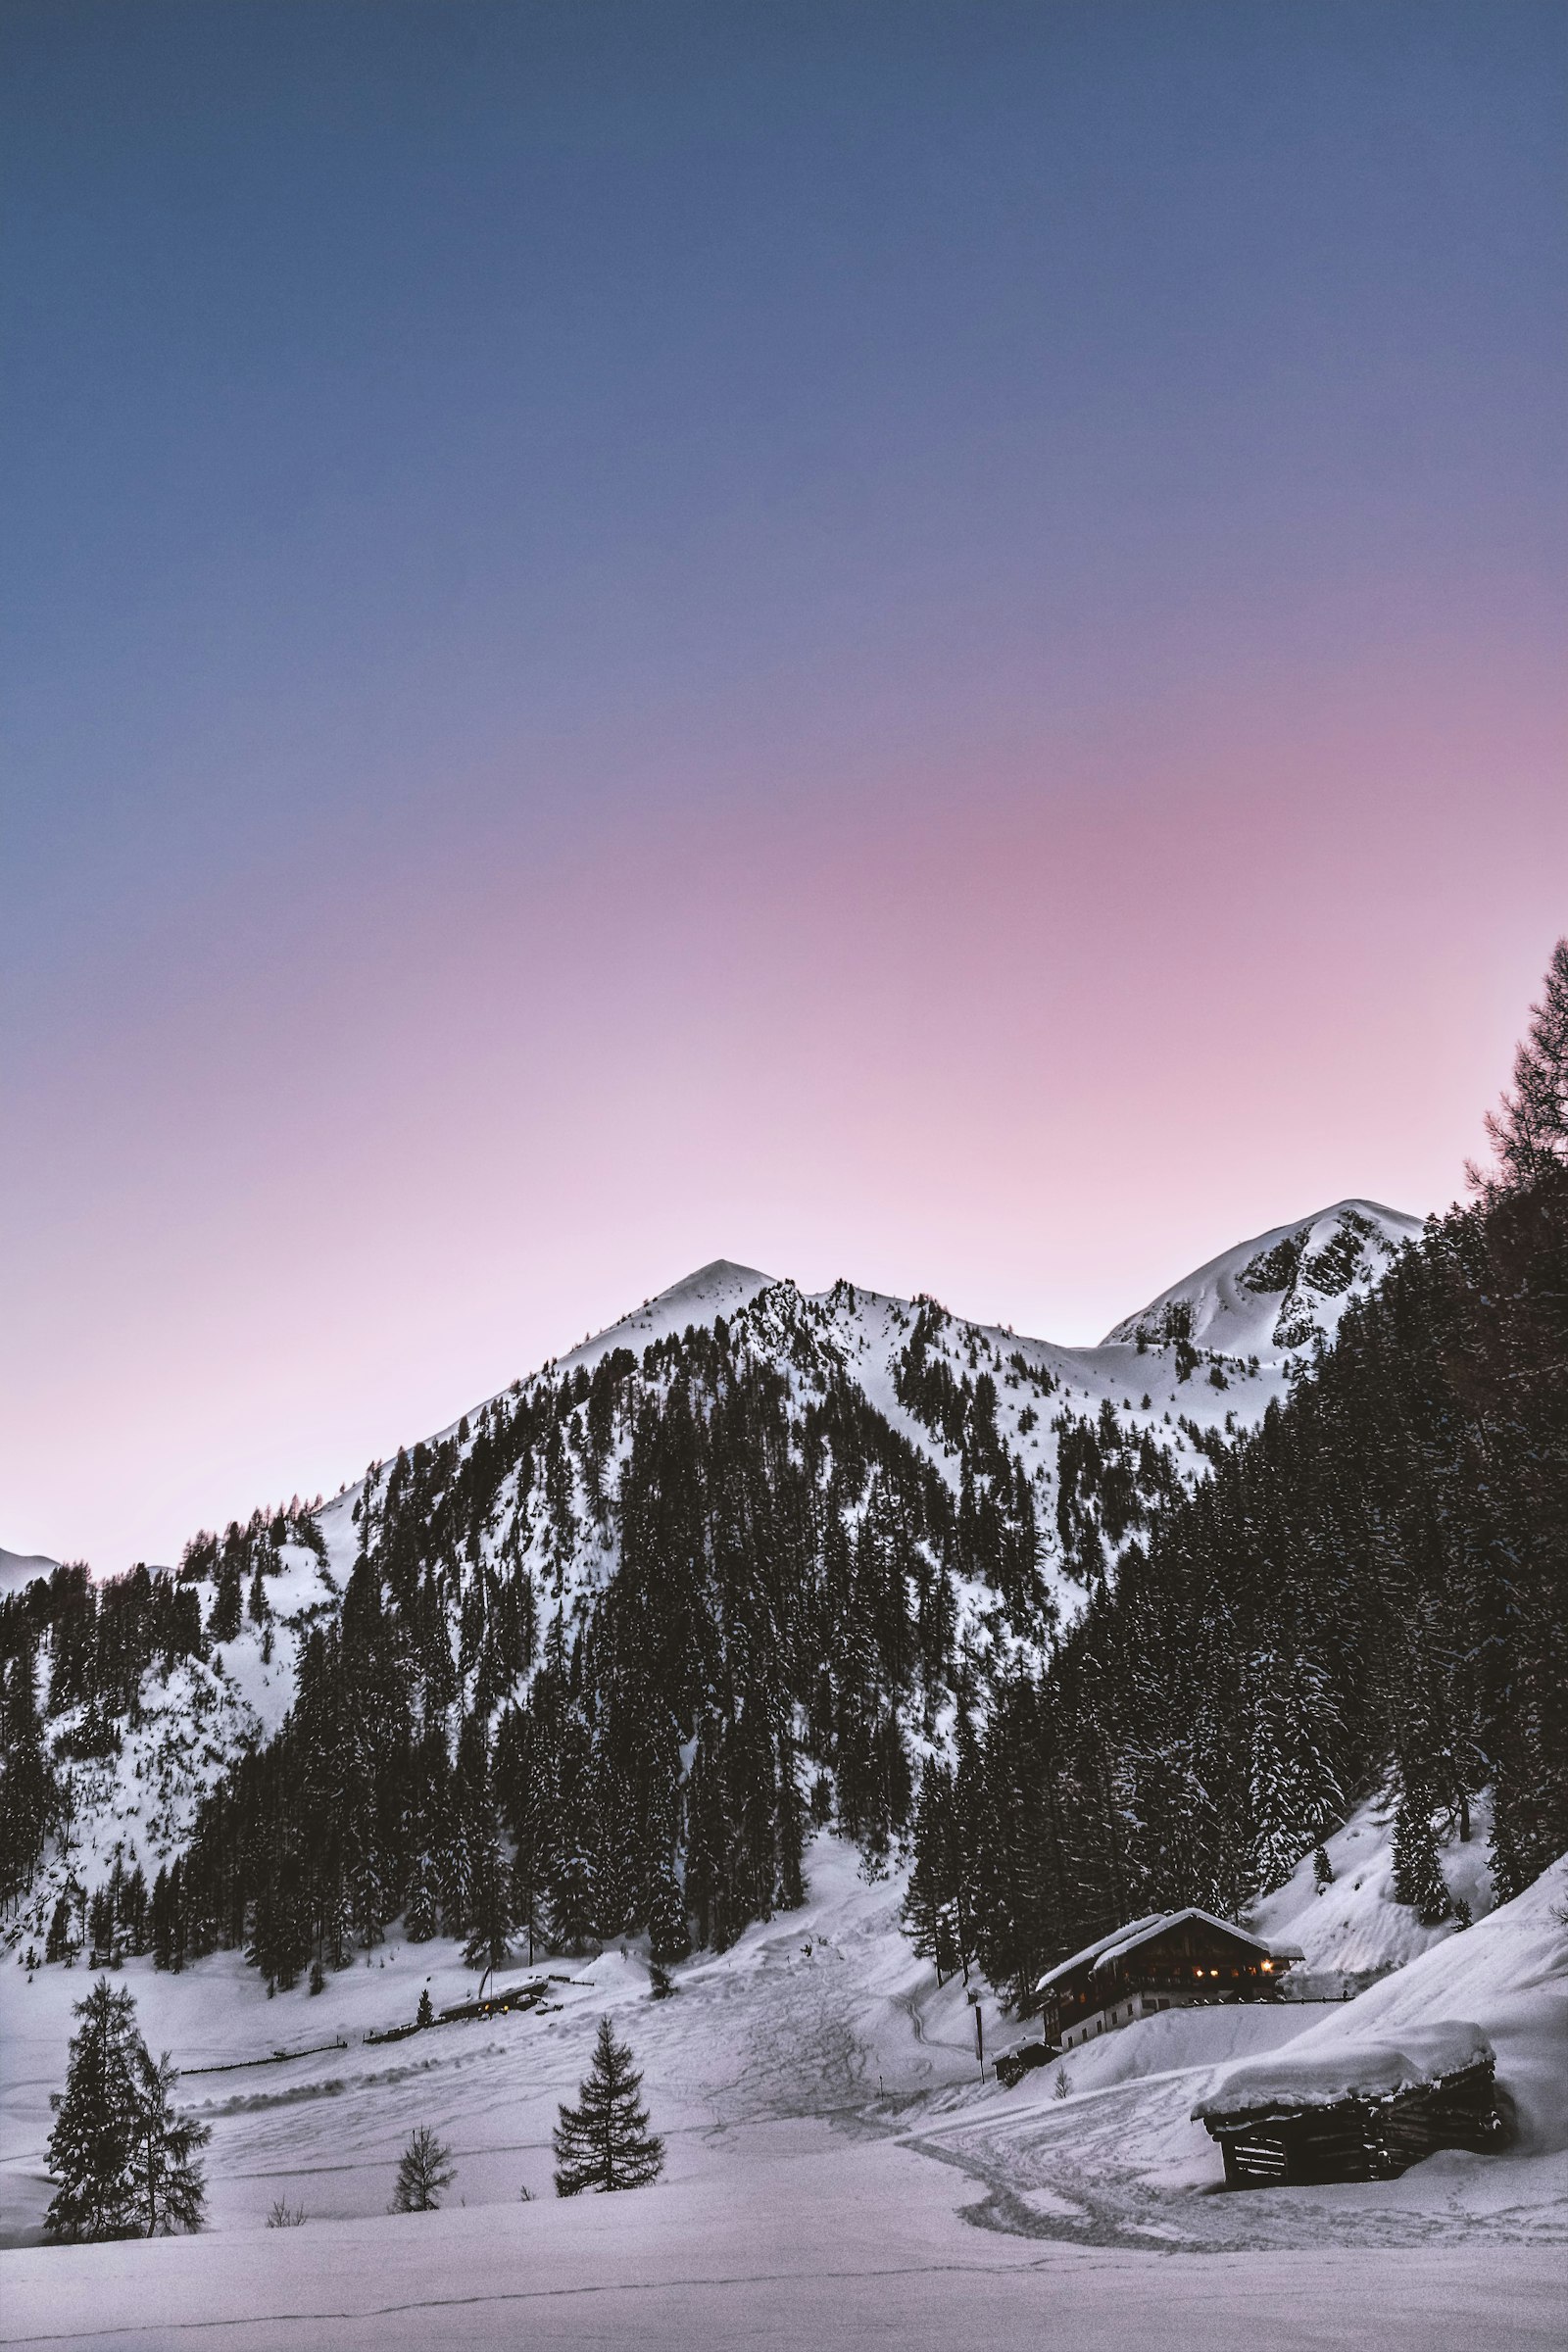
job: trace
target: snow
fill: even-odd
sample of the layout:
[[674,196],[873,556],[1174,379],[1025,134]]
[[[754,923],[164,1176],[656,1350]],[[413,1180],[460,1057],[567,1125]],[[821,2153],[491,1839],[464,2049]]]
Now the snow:
[[1190,1920],[1198,1921],[1237,1937],[1266,1954],[1273,1948],[1268,1943],[1236,1925],[1196,1907],[1188,1908],[1138,1922],[1114,1939],[1102,1951],[1096,1967],[1108,1967],[1121,1959],[1156,1935]]
[[[1272,1944],[1294,1944],[1304,1957],[1292,1974],[1291,1986],[1338,1992],[1347,1979],[1353,1988],[1373,1975],[1397,1967],[1458,1933],[1457,1916],[1426,1928],[1409,1906],[1395,1902],[1393,1887],[1393,1798],[1381,1795],[1363,1802],[1324,1843],[1335,1878],[1323,1893],[1316,1890],[1311,1853],[1305,1855],[1285,1886],[1252,1905],[1248,1924]],[[1473,1801],[1470,1839],[1462,1842],[1454,1826],[1441,1827],[1438,1838],[1440,1860],[1451,1896],[1479,1920],[1492,1910],[1493,1896],[1487,1855],[1492,1819],[1491,1799],[1484,1793]]]
[[22,1592],[34,1580],[51,1576],[59,1563],[43,1555],[23,1555],[0,1547],[0,1596]]
[[1273,1354],[1309,1345],[1316,1333],[1332,1340],[1347,1303],[1379,1281],[1399,1247],[1421,1235],[1422,1221],[1374,1201],[1352,1199],[1233,1247],[1158,1296],[1148,1306],[1113,1327],[1106,1344],[1136,1342],[1141,1332],[1151,1343],[1165,1336],[1171,1307],[1189,1311],[1187,1336],[1193,1346],[1241,1356]]
[[1107,1952],[1114,1946],[1124,1945],[1128,1938],[1152,1931],[1164,1922],[1165,1914],[1148,1914],[1126,1926],[1108,1932],[1049,1971],[1039,1981],[1037,1989],[1044,1989],[1086,1962]]
[[710,1325],[721,1315],[731,1318],[773,1285],[775,1277],[720,1257],[693,1272],[604,1331],[588,1339],[558,1360],[556,1371],[573,1371],[580,1365],[589,1369],[617,1347],[628,1347],[637,1354],[660,1339],[684,1333],[691,1326]]
[[[249,1621],[221,1654],[221,1676],[180,1673],[167,1684],[150,1675],[141,1695],[148,1723],[129,1733],[115,1763],[77,1771],[72,1856],[52,1852],[32,1900],[4,1925],[0,1945],[38,1935],[71,1869],[89,1886],[102,1882],[117,1855],[152,1872],[184,1842],[203,1792],[240,1752],[276,1732],[294,1699],[296,1653],[313,1618],[335,1610],[361,1545],[355,1509],[383,1487],[388,1471],[380,1464],[314,1513],[327,1560],[303,1544],[285,1544],[266,1582],[272,1621],[270,1645]],[[1040,1652],[1085,1606],[1086,1589],[1064,1564],[1054,1532],[1060,1415],[1094,1423],[1107,1405],[1124,1437],[1152,1439],[1190,1488],[1209,1473],[1202,1442],[1253,1425],[1289,1382],[1289,1353],[1271,1346],[1210,1364],[1223,1386],[1191,1370],[1184,1380],[1173,1345],[1137,1345],[1136,1318],[1101,1348],[1072,1348],[959,1320],[937,1308],[928,1349],[960,1381],[988,1371],[996,1383],[998,1436],[1030,1476],[1044,1546],[1040,1575],[1043,1620],[1034,1634],[1010,1627],[992,1588],[975,1578],[956,1587],[957,1647],[976,1659]],[[941,1438],[898,1402],[897,1364],[910,1338],[918,1304],[841,1284],[813,1298],[759,1270],[717,1258],[546,1367],[527,1386],[591,1367],[617,1347],[641,1353],[657,1340],[726,1316],[740,1346],[786,1366],[802,1398],[842,1372],[956,1491],[960,1466]],[[575,1540],[564,1558],[547,1527],[519,1512],[515,1478],[498,1492],[482,1566],[495,1567],[508,1542],[543,1592],[576,1624],[619,1564],[613,1530],[607,1537],[573,1463]],[[1260,1241],[1300,1234],[1307,1261],[1330,1246],[1350,1210],[1383,1220],[1365,1246],[1357,1281],[1367,1280],[1415,1221],[1363,1203],[1345,1203]],[[1244,1271],[1260,1245],[1248,1244],[1213,1265]],[[1164,1296],[1201,1289],[1213,1266]],[[199,1712],[183,1739],[179,1715]]]
[[509,2352],[518,2347],[596,2346],[603,2352],[687,2352],[706,2346],[799,2352],[802,2346],[897,2345],[912,2351],[1143,2352],[1152,2342],[1254,2352],[1260,2336],[1279,2352],[1377,2343],[1417,2352],[1506,2352],[1560,2341],[1561,2260],[1547,2250],[1516,2249],[1502,2278],[1490,2248],[1228,2254],[1176,2263],[1154,2248],[1105,2253],[973,2226],[980,2207],[962,2177],[885,2142],[721,2167],[701,2183],[662,2185],[629,2195],[340,2223],[295,2230],[13,2255],[6,2269],[8,2341],[96,2347],[203,2341],[236,2352]]
[[[902,1875],[867,1882],[851,1848],[824,1833],[809,1847],[808,1904],[676,1969],[675,1995],[656,2001],[638,1944],[586,1963],[548,1959],[549,2006],[369,2046],[366,2031],[408,2020],[425,1984],[437,2008],[477,1989],[456,1944],[390,1941],[311,1996],[302,1987],[271,2000],[236,1954],[218,1954],[176,1977],[126,1964],[147,2039],[184,2064],[181,2100],[210,2122],[211,2230],[200,2239],[82,2249],[38,2246],[49,2113],[85,1971],[0,1969],[0,2187],[10,2250],[0,2260],[8,2341],[173,2344],[190,2328],[228,2348],[638,2344],[830,2344],[1144,2346],[1150,2336],[1209,2346],[1355,2344],[1510,2346],[1556,2340],[1568,2236],[1568,2083],[1561,2012],[1568,1993],[1567,1869],[1351,2002],[1253,2004],[1166,2012],[1005,2087],[978,2076],[965,1986],[938,1984],[899,1933]],[[1476,2019],[1521,2110],[1520,2146],[1501,2156],[1442,2155],[1390,2183],[1217,2196],[1218,2157],[1191,2111],[1223,2066],[1278,2047],[1408,2038],[1432,2015]],[[622,2200],[553,2200],[549,2133],[558,2102],[575,2091],[602,2013],[631,2041],[669,2159],[665,2181]],[[455,2202],[437,2216],[385,2217],[399,2148],[421,2121],[455,2148]],[[989,2052],[1030,2037],[980,1984]],[[277,2198],[307,2209],[301,2230],[264,2229]]]
[[1403,2031],[1397,2041],[1308,2036],[1283,2053],[1248,2061],[1223,2073],[1192,2109],[1196,2118],[1234,2116],[1278,2107],[1326,2106],[1350,2097],[1382,2097],[1453,2076],[1495,2057],[1491,2041],[1477,2025],[1463,2021],[1446,2020]]

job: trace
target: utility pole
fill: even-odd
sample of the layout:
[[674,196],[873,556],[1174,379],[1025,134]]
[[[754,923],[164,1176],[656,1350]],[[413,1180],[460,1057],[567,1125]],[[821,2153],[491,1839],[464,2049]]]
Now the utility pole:
[[981,1996],[979,1990],[971,1989],[966,1996],[973,2010],[974,2018],[976,2055],[979,2063],[980,2079],[983,2083],[986,2080]]

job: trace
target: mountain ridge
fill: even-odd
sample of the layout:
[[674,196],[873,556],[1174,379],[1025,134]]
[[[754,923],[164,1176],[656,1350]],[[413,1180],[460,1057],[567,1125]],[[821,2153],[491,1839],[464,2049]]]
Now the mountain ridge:
[[[1144,1333],[1076,1348],[957,1318],[930,1298],[898,1299],[841,1281],[819,1295],[722,1257],[704,1266],[312,1509],[264,1512],[188,1544],[179,1570],[98,1588],[136,1617],[149,1664],[129,1686],[122,1632],[106,1696],[74,1656],[85,1633],[46,1638],[47,1708],[69,1775],[76,1860],[97,1869],[168,1866],[184,1852],[213,1791],[292,1723],[320,1642],[362,1589],[402,1625],[399,1678],[415,1677],[415,1722],[451,1707],[494,1723],[534,1689],[548,1654],[597,1640],[615,1593],[683,1544],[681,1486],[721,1470],[648,1468],[648,1447],[711,1450],[738,1399],[771,1427],[775,1463],[732,1534],[702,1539],[742,1544],[765,1585],[790,1557],[820,1630],[768,1636],[832,1658],[863,1638],[865,1609],[879,1610],[887,1651],[858,1702],[837,1697],[814,1738],[842,1783],[861,1783],[873,1843],[905,1813],[900,1741],[947,1740],[963,1687],[1041,1662],[1108,1578],[1151,1512],[1200,1485],[1228,1445],[1290,1389],[1300,1347],[1243,1355]],[[1277,1230],[1320,1250],[1343,1231],[1367,1274],[1393,1258],[1397,1212],[1376,1226],[1348,1206]],[[739,1589],[696,1599],[693,1639],[724,1688],[731,1614],[753,1605]],[[34,1929],[76,1863],[58,1853],[27,1915]],[[63,1628],[91,1603],[56,1575]],[[784,1509],[794,1526],[757,1547],[757,1522]],[[681,1572],[698,1594],[714,1572],[706,1555]],[[880,1601],[857,1598],[858,1579],[891,1575]],[[693,1686],[678,1707],[710,1706]]]

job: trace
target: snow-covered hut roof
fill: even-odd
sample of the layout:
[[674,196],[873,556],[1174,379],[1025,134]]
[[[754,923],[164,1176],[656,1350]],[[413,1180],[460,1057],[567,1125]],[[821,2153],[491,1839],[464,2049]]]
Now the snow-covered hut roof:
[[[1187,1922],[1199,1922],[1249,1945],[1266,1956],[1274,1956],[1274,1946],[1232,1922],[1221,1919],[1197,1907],[1190,1906],[1181,1910],[1163,1915],[1151,1922],[1137,1922],[1122,1933],[1121,1936],[1102,1951],[1095,1963],[1096,1970],[1110,1966],[1138,1947],[1166,1931]],[[1288,1956],[1283,1950],[1277,1956]]]
[[1150,1914],[1128,1926],[1118,1927],[1054,1967],[1038,1981],[1036,1990],[1043,1990],[1085,1963],[1091,1961],[1131,1935],[1144,1930],[1151,1931],[1163,1924],[1167,1915]]
[[1441,2021],[1425,2027],[1399,2030],[1397,2040],[1345,2039],[1319,2049],[1301,2050],[1291,2045],[1228,2069],[1191,2110],[1195,2121],[1232,2117],[1267,2110],[1332,2106],[1351,2097],[1382,2097],[1430,2084],[1494,2059],[1493,2046],[1480,2027],[1464,2021]]
[[1270,1958],[1297,1959],[1301,1956],[1295,1947],[1275,1946],[1236,1925],[1192,1905],[1178,1911],[1147,1915],[1110,1932],[1048,1972],[1038,1982],[1036,1990],[1043,1990],[1089,1962],[1092,1973],[1109,1967],[1145,1943],[1185,1923],[1197,1922],[1249,1945]]

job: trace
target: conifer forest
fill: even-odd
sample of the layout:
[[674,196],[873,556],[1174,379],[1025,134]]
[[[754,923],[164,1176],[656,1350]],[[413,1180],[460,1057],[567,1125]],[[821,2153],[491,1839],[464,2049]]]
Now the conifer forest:
[[[4,1722],[2,1899],[19,1917],[46,1849],[66,1855],[39,1925],[49,1949],[152,1951],[163,1968],[234,1947],[279,1988],[344,1966],[400,1919],[410,1939],[461,1935],[477,1966],[520,1948],[576,1953],[646,1930],[656,1962],[671,1962],[801,1901],[807,1836],[826,1824],[857,1843],[870,1874],[912,1855],[906,1930],[943,1970],[975,1964],[1024,2011],[1041,1970],[1132,1915],[1194,1903],[1228,1916],[1280,1883],[1369,1789],[1390,1790],[1406,1899],[1443,1915],[1433,1838],[1492,1790],[1491,1868],[1503,1900],[1568,1846],[1568,946],[1559,948],[1472,1197],[1392,1252],[1380,1279],[1346,1295],[1335,1334],[1298,1340],[1262,1410],[1245,1414],[1249,1365],[1193,1343],[1185,1307],[1122,1343],[1128,1396],[1091,1408],[1042,1353],[956,1321],[931,1300],[875,1302],[891,1337],[885,1385],[860,1374],[852,1287],[815,1301],[769,1284],[734,1310],[516,1384],[448,1434],[376,1465],[338,1506],[353,1526],[347,1574],[328,1574],[323,1509],[293,1504],[193,1539],[177,1568],[98,1582],[67,1565],[0,1605]],[[265,1659],[293,1644],[292,1700],[272,1734],[220,1748],[187,1830],[159,1856],[126,1847],[94,1885],[70,1864],[81,1788],[134,1738],[158,1686],[183,1671],[200,1706],[243,1636]],[[1243,1277],[1297,1315],[1301,1244],[1288,1237]],[[321,1569],[315,1600],[282,1614],[271,1597],[286,1558]],[[1330,1295],[1358,1248],[1354,1211],[1313,1278]],[[1129,1391],[1162,1362],[1175,1411]]]

